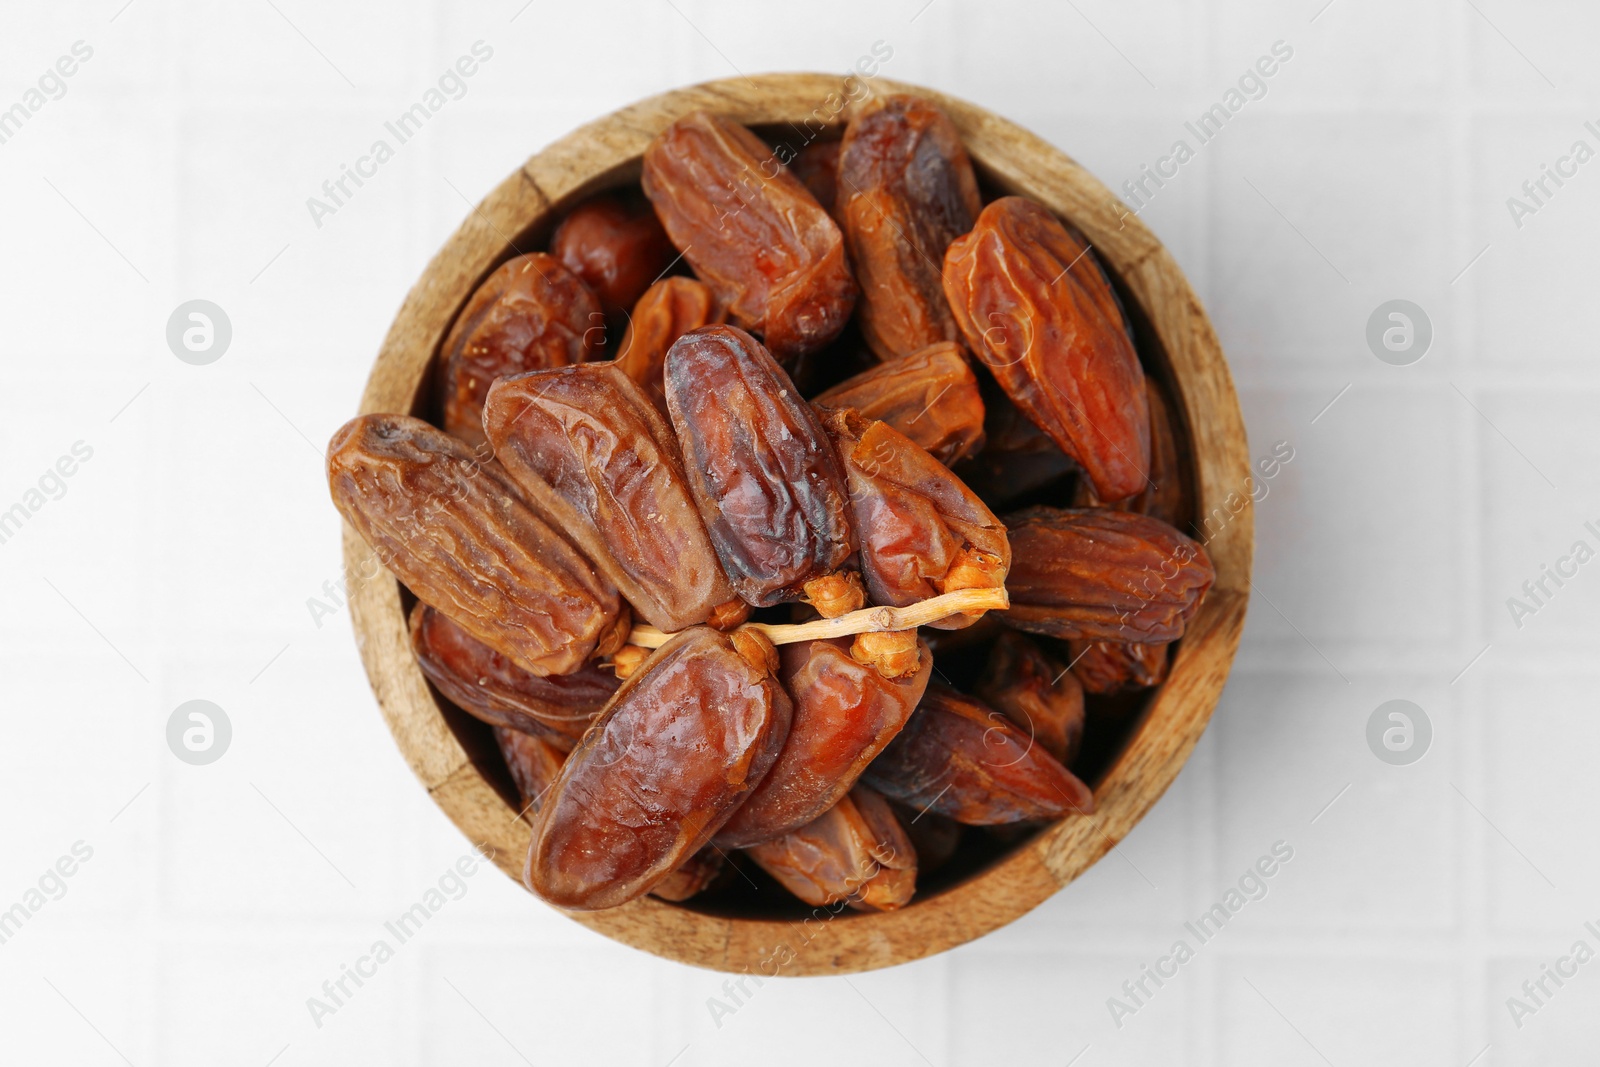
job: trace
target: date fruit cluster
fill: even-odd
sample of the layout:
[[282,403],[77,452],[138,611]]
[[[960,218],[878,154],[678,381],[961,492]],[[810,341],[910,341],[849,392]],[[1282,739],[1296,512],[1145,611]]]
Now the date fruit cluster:
[[[566,207],[544,250],[516,255],[486,276],[455,318],[415,414],[364,414],[334,434],[326,466],[335,506],[414,599],[409,630],[417,663],[442,698],[490,727],[532,833],[524,880],[538,896],[564,909],[610,909],[649,894],[674,903],[756,884],[815,905],[890,910],[910,903],[920,877],[1018,838],[1019,829],[1094,812],[1093,781],[1129,723],[1129,696],[1157,685],[1214,575],[1203,547],[1179,531],[1192,519],[1181,424],[1167,392],[1144,371],[1118,294],[1086,240],[1040,203],[985,188],[950,117],[928,100],[898,94],[865,102],[838,138],[794,149],[718,114],[691,113],[659,132],[645,152],[640,182]],[[925,628],[885,629],[884,619],[942,597]]]

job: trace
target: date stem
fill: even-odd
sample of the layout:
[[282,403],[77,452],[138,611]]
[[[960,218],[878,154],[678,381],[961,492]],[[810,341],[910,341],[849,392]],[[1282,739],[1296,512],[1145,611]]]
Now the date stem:
[[[773,645],[779,645],[867,633],[909,630],[964,613],[1006,609],[1010,603],[1004,588],[969,588],[939,595],[905,607],[878,606],[860,609],[831,619],[822,619],[796,624],[747,623],[741,629],[759,630]],[[646,648],[658,648],[675,635],[650,626],[635,626],[629,635],[628,643]]]

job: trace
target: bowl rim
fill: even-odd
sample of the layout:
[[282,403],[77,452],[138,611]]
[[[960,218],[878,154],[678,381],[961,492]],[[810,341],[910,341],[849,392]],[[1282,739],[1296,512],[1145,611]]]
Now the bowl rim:
[[[1195,516],[1223,515],[1219,529],[1205,541],[1217,579],[1194,617],[1143,719],[1095,788],[1097,812],[1059,821],[967,880],[892,912],[860,913],[818,907],[803,921],[710,915],[647,897],[610,911],[564,914],[611,938],[672,960],[718,970],[773,975],[839,974],[888,966],[933,955],[987,934],[1031,911],[1115,847],[1171,785],[1210,719],[1237,650],[1249,597],[1253,536],[1250,464],[1243,420],[1224,355],[1201,303],[1167,249],[1119,199],[1066,154],[1006,119],[937,91],[880,77],[787,72],[717,80],[660,93],[589,123],[537,152],[482,200],[429,263],[396,315],[365,385],[359,413],[413,411],[435,353],[470,292],[500,263],[519,252],[517,238],[539,230],[562,208],[596,191],[636,178],[643,149],[662,127],[700,108],[755,126],[785,126],[806,141],[838,130],[868,96],[906,91],[932,100],[948,112],[975,163],[1001,187],[1033,197],[1077,227],[1137,301],[1162,347],[1193,452]],[[373,692],[400,751],[444,814],[519,884],[530,830],[477,768],[447,723],[411,653],[400,585],[345,523],[343,553],[357,643]]]

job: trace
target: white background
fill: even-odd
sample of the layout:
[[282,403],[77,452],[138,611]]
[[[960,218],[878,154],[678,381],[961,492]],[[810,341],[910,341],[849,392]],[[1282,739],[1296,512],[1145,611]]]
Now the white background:
[[[1595,662],[1600,563],[1591,563],[1518,629],[1504,603],[1600,519],[1593,328],[1600,163],[1590,163],[1517,228],[1504,202],[1600,119],[1599,11],[1577,0],[1005,2],[824,0],[780,5],[663,0],[611,3],[259,0],[8,4],[0,46],[0,107],[9,106],[79,39],[94,55],[0,152],[0,511],[18,501],[78,440],[94,454],[0,551],[0,673],[3,677],[1,909],[81,840],[94,855],[0,952],[0,1060],[34,1064],[807,1064],[1516,1065],[1592,1061],[1600,963],[1588,964],[1518,1029],[1505,1002],[1600,920]],[[530,153],[584,121],[670,86],[767,70],[844,71],[881,39],[894,50],[882,73],[968,98],[1039,132],[1115,188],[1156,158],[1276,40],[1294,56],[1142,216],[1174,253],[1213,316],[1239,385],[1255,457],[1286,440],[1296,453],[1257,510],[1257,592],[1239,660],[1211,727],[1174,788],[1116,852],[1028,918],[977,943],[918,964],[850,979],[771,981],[719,1027],[706,1007],[724,981],[587,934],[489,869],[319,1029],[305,1006],[467,847],[412,780],[380,721],[342,610],[316,624],[306,602],[341,571],[319,449],[350,412],[389,320],[424,264],[474,203]],[[1227,929],[1118,1029],[1106,1002],[1280,839],[1295,856]],[[336,214],[315,227],[305,204],[479,38],[495,50],[477,77]],[[1394,297],[1422,304],[1437,334],[1426,358],[1409,368],[1381,364],[1362,336],[1372,309]],[[193,697],[216,701],[233,720],[233,747],[209,767],[180,764],[164,743],[168,714]],[[1366,719],[1392,697],[1417,701],[1435,726],[1431,751],[1412,767],[1388,767],[1367,749]],[[231,350],[209,367],[179,362],[163,337],[172,308],[196,296],[221,304],[234,324]]]

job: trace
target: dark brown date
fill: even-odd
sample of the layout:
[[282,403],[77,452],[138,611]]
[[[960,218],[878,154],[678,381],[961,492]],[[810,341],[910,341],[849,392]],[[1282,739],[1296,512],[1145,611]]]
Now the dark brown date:
[[700,893],[710,886],[725,871],[725,862],[721,854],[712,849],[707,849],[696,854],[675,870],[651,890],[651,895],[670,902],[680,903]]
[[531,821],[546,793],[558,774],[567,754],[542,737],[497,725],[493,731],[497,742],[522,802],[520,816]]
[[[1005,527],[965,484],[934,457],[882,421],[869,422],[849,409],[829,411],[824,420],[843,461],[860,548],[860,563],[871,603],[902,607],[936,595],[967,588],[996,588],[1004,586],[1012,555]],[[942,630],[969,625],[983,614],[961,614],[931,625]]]
[[425,675],[449,701],[482,721],[522,733],[537,734],[562,751],[570,751],[621,683],[612,672],[591,663],[568,675],[539,676],[516,666],[510,658],[481,642],[437,610],[419,601],[413,608],[409,622],[413,650]]
[[536,515],[498,464],[477,458],[462,441],[418,419],[397,415],[365,415],[347,422],[330,440],[327,464],[330,491],[336,507],[386,567],[416,595],[525,670],[542,675],[571,674],[597,655],[607,655],[620,646],[629,629],[629,614],[614,588],[567,540]]
[[991,651],[985,674],[974,690],[978,697],[1008,718],[1063,765],[1072,766],[1083,736],[1085,709],[1083,687],[1067,666],[1050,657],[1029,638],[1013,632],[1002,635]]
[[707,844],[768,771],[782,746],[789,727],[790,701],[774,674],[777,656],[771,644],[749,630],[730,635],[697,626],[671,638],[622,687],[567,760],[539,811],[525,873],[526,885],[544,900],[563,908],[587,910],[617,906],[650,891]]
[[783,835],[816,819],[849,791],[863,771],[905,724],[927,687],[934,660],[925,643],[918,648],[919,669],[904,678],[886,680],[875,667],[857,662],[850,654],[848,639],[787,644],[781,651],[781,679],[794,704],[791,726],[784,748],[766,777],[720,832],[715,843],[722,848],[742,848]]
[[1076,464],[1068,457],[1018,409],[991,378],[986,378],[979,386],[985,408],[985,442],[981,452],[956,466],[957,474],[995,509],[1014,507],[1022,499],[1036,493],[1045,493],[1052,499],[1060,499],[1062,493],[1071,492],[1078,481]]
[[1065,639],[1160,643],[1179,639],[1215,576],[1205,549],[1163,522],[1137,513],[1100,509],[1059,509],[1036,507],[1006,517],[1016,561],[1006,582],[1012,606],[1001,618],[1015,628]]
[[498,459],[533,506],[551,525],[564,531],[622,593],[640,617],[664,631],[673,632],[707,620],[717,607],[735,598],[686,482],[673,432],[641,388],[615,362],[599,362],[503,378],[491,388],[485,408],[484,427]]
[[1079,480],[1073,501],[1074,507],[1098,507],[1109,506],[1148,515],[1181,530],[1189,520],[1190,509],[1173,413],[1154,379],[1146,376],[1151,442],[1149,477],[1145,487],[1133,496],[1117,502],[1101,501],[1087,480]]
[[941,341],[958,341],[961,336],[944,294],[942,276],[944,256],[952,241],[971,230],[982,208],[974,171],[954,125],[939,107],[914,96],[893,95],[867,105],[847,126],[838,162],[838,214],[862,291],[859,309],[863,336],[880,359],[892,359]]
[[919,875],[931,874],[949,862],[955,855],[961,844],[962,826],[954,820],[931,811],[921,811],[891,799],[890,804],[895,815],[914,845]]
[[803,902],[818,907],[847,901],[865,911],[893,910],[909,902],[915,890],[916,849],[881,796],[859,785],[815,820],[779,838],[750,848],[746,854]]
[[1082,467],[1101,499],[1121,500],[1146,486],[1150,445],[1147,401],[1142,371],[1117,300],[1091,250],[1044,207],[1023,197],[1000,198],[984,208],[971,232],[951,243],[944,261],[943,287],[967,344],[985,364],[1019,408]]
[[641,182],[669,236],[702,280],[711,286],[735,323],[762,335],[771,352],[784,361],[822,347],[840,333],[851,314],[857,295],[839,228],[808,190],[748,128],[730,120],[699,111],[679,120],[660,133],[645,150]]
[[805,185],[825,211],[834,216],[837,197],[838,165],[841,145],[839,141],[813,142],[800,150],[786,166]]
[[1169,646],[1163,643],[1137,643],[1102,641],[1070,641],[1068,645],[1073,659],[1073,671],[1087,693],[1104,695],[1159,685],[1166,678]]
[[669,413],[681,447],[688,482],[718,555],[736,592],[750,604],[761,607],[803,597],[807,581],[835,572],[855,550],[848,495],[838,459],[817,416],[763,346],[742,329],[712,325],[683,335],[668,353],[665,378]]
[[651,283],[670,267],[678,255],[649,203],[637,194],[606,193],[584,201],[565,216],[551,237],[550,251],[559,261],[586,283],[600,301],[601,309],[608,317],[619,318],[630,309]]
[[1093,796],[1089,788],[1004,716],[975,699],[935,682],[906,726],[866,772],[863,780],[880,792],[920,810],[931,810],[972,826],[1055,819],[1073,811],[1088,814],[1094,810]]
[[440,366],[444,428],[475,448],[484,444],[481,409],[490,386],[498,378],[527,371],[584,362],[602,353],[606,341],[605,319],[597,299],[580,278],[547,253],[531,253],[509,261],[490,275],[475,291],[453,325],[441,349]]
[[983,447],[985,411],[977,380],[958,343],[940,342],[903,357],[884,362],[829,389],[812,400],[820,408],[854,408],[864,419],[884,421],[948,466]]
[[685,277],[669,277],[653,284],[637,301],[616,358],[617,365],[639,384],[661,412],[666,413],[664,371],[666,356],[673,343],[685,333],[703,326],[725,322],[725,316],[710,288],[698,280]]

